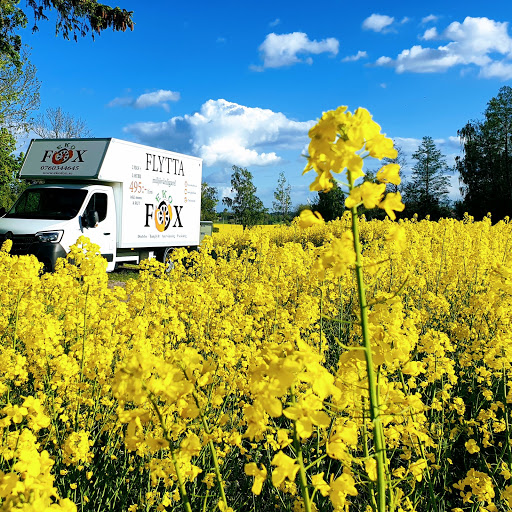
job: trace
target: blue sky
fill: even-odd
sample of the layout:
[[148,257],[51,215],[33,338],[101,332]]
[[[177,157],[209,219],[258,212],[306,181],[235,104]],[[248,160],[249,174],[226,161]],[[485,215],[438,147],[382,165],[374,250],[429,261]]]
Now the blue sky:
[[[41,84],[41,110],[58,107],[85,121],[95,137],[114,137],[203,157],[203,179],[218,189],[220,198],[229,193],[232,164],[246,167],[252,172],[258,195],[270,209],[279,174],[282,170],[292,188],[292,201],[295,206],[316,196],[308,191],[313,175],[302,175],[308,130],[324,111],[346,104],[352,112],[360,106],[367,108],[386,134],[402,147],[408,159],[407,175],[414,162],[410,157],[425,135],[432,136],[450,164],[461,149],[456,134],[470,119],[481,119],[488,101],[512,81],[512,33],[509,23],[512,7],[508,2],[438,2],[350,3],[335,0],[328,3],[296,1],[222,2],[185,2],[120,0],[115,5],[134,11],[135,30],[122,33],[104,32],[93,41],[89,35],[75,42],[56,37],[53,23],[40,21],[39,32],[23,31],[23,41],[32,48],[30,60],[36,66]],[[457,176],[452,174],[452,197],[457,197]]]

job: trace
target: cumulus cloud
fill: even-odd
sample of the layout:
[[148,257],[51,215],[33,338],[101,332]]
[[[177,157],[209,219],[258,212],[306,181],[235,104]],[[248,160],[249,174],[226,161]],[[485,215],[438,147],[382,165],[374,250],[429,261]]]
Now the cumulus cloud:
[[125,130],[133,134],[141,143],[187,153],[192,153],[203,158],[206,166],[223,165],[273,165],[283,161],[276,151],[288,149],[301,149],[307,141],[309,128],[314,125],[314,121],[299,122],[287,118],[284,114],[265,109],[245,106],[221,99],[205,101],[199,112],[181,117],[174,117],[164,123],[139,123],[128,126]]
[[136,98],[130,97],[118,97],[109,102],[107,106],[110,107],[115,107],[119,106],[124,107],[130,107],[139,109],[143,109],[155,106],[163,108],[166,111],[170,111],[169,102],[177,102],[180,98],[180,93],[168,90],[161,90],[142,94]]
[[376,14],[372,14],[372,15],[365,19],[362,24],[363,29],[367,30],[371,30],[377,32],[383,32],[387,30],[392,25],[394,21],[394,17],[392,17],[385,15]]
[[496,78],[502,80],[507,80],[512,79],[512,63],[508,62],[500,61],[495,61],[483,67],[480,71],[479,76],[486,78]]
[[333,38],[329,38],[318,41],[309,39],[306,33],[299,32],[284,34],[278,34],[272,33],[268,34],[259,49],[263,62],[263,66],[252,66],[253,70],[261,71],[266,68],[276,68],[293,65],[301,62],[312,63],[311,54],[315,55],[323,53],[329,53],[333,55],[337,55],[339,47],[339,43],[337,39]]
[[439,36],[436,27],[432,27],[432,28],[426,30],[421,38],[421,39],[426,40],[434,40],[438,38]]
[[357,54],[351,56],[347,56],[342,59],[343,62],[352,62],[357,61],[364,58],[367,58],[368,56],[367,52],[359,50],[357,53]]
[[[398,73],[409,72],[424,73],[441,72],[456,66],[468,67],[475,66],[479,68],[479,76],[487,78],[498,78],[503,80],[511,78],[511,65],[506,60],[512,58],[512,39],[508,32],[508,22],[498,22],[484,17],[478,18],[466,17],[462,23],[456,22],[451,23],[443,32],[439,33],[435,28],[427,30],[422,37],[425,40],[442,40],[448,42],[435,48],[416,45],[408,49],[403,50],[394,60],[388,57],[381,57],[375,64],[380,65],[393,65]],[[496,55],[501,55],[501,59],[496,59]]]

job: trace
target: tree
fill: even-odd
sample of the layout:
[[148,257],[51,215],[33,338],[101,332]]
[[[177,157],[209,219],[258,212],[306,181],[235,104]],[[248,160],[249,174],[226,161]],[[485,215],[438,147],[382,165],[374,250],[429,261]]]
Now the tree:
[[420,218],[430,215],[431,219],[437,219],[447,214],[449,186],[450,181],[446,173],[451,170],[447,164],[444,156],[436,146],[432,138],[426,135],[417,150],[411,157],[417,161],[412,168],[412,181],[404,186],[404,201],[407,213],[411,215],[417,213]]
[[62,110],[60,106],[56,108],[47,108],[44,114],[40,114],[36,119],[35,123],[32,129],[40,138],[70,138],[87,137],[91,135],[91,132],[87,126],[85,121],[79,118],[75,118],[70,114]]
[[275,200],[273,203],[273,211],[281,215],[283,221],[286,220],[289,214],[291,206],[291,186],[287,184],[287,181],[285,177],[284,172],[281,172],[279,176],[276,190],[274,192],[274,196]]
[[497,219],[512,215],[512,163],[511,158],[512,136],[512,87],[504,86],[499,90],[498,95],[490,100],[484,113],[484,119],[480,121],[469,121],[458,133],[462,143],[463,157],[456,157],[456,167],[460,174],[461,192],[463,199],[463,209],[477,218],[481,218],[489,212]]
[[23,158],[23,154],[15,155],[16,145],[16,141],[12,134],[5,128],[0,128],[0,208],[9,209],[16,199],[26,187],[26,184],[20,180],[18,176],[20,171]]
[[36,77],[36,69],[28,60],[28,51],[23,51],[23,62],[19,67],[10,62],[0,67],[0,126],[5,128],[10,132],[15,134],[23,131],[27,131],[32,124],[31,113],[39,107],[39,92],[40,84]]
[[342,217],[345,210],[345,195],[341,188],[336,181],[333,181],[333,185],[332,189],[326,192],[320,191],[316,202],[311,205],[312,210],[317,211],[321,214],[325,221],[330,221]]
[[212,221],[216,221],[218,217],[216,209],[218,202],[218,192],[216,188],[212,186],[209,186],[206,182],[202,182],[201,189],[201,220]]
[[[93,36],[108,28],[118,31],[133,30],[134,24],[132,17],[133,12],[127,10],[98,3],[96,0],[26,0],[27,9],[32,12],[34,23],[32,30],[37,32],[39,20],[47,20],[46,12],[52,10],[57,13],[56,28],[56,34],[61,33],[64,38],[69,39],[70,35],[75,41],[80,36],[85,36],[90,30]],[[18,6],[18,0],[1,0],[0,5],[0,54],[5,58],[17,66],[21,65],[20,53],[21,45],[21,38],[17,31],[27,25],[28,17],[25,11]]]
[[10,63],[17,67],[21,67],[22,62],[20,58],[20,51],[22,46],[21,37],[17,34],[17,30],[26,26],[27,20],[25,15],[22,10],[17,7],[17,2],[13,1],[5,1],[0,3],[0,48],[1,64]]
[[266,211],[261,200],[256,195],[257,190],[252,181],[254,176],[246,169],[236,166],[232,166],[233,173],[231,177],[231,192],[235,194],[234,198],[226,197],[222,200],[227,207],[232,209],[236,219],[243,227],[252,226],[258,224],[264,216]]

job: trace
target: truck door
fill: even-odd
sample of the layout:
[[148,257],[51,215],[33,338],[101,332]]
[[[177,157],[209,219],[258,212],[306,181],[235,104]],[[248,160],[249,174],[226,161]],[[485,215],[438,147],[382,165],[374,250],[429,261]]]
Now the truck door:
[[[92,242],[100,246],[101,255],[107,260],[108,264],[107,270],[110,271],[114,269],[115,265],[116,239],[116,222],[115,205],[112,190],[107,191],[98,191],[93,193],[88,202],[82,215],[83,234],[89,238]],[[97,212],[96,223],[90,222],[90,219],[94,218],[94,212]]]

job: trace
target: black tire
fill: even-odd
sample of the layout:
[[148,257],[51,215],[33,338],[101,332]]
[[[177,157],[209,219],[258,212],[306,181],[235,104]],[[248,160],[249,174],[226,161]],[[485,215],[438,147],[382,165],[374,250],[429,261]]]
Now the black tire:
[[164,248],[160,253],[158,259],[160,262],[164,263],[165,267],[165,273],[168,274],[172,271],[174,267],[174,263],[172,259],[172,256],[173,248],[169,247],[168,248]]

